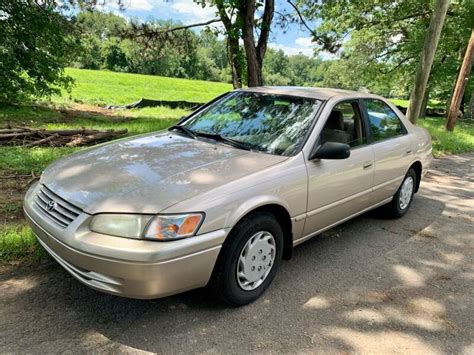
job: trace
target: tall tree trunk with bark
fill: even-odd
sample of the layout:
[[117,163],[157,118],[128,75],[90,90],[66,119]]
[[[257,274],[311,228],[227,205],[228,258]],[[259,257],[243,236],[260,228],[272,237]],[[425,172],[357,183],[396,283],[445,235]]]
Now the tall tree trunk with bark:
[[232,81],[234,89],[242,87],[242,64],[240,56],[240,51],[239,42],[238,38],[228,36],[227,41],[228,59],[231,67]]
[[425,39],[422,53],[416,74],[414,86],[410,97],[410,101],[407,113],[407,117],[411,122],[416,124],[416,122],[419,116],[422,103],[434,57],[449,4],[449,0],[436,0],[430,23]]
[[471,34],[464,57],[462,65],[460,70],[458,76],[453,92],[447,118],[446,127],[447,131],[453,131],[456,121],[456,120],[460,106],[469,77],[472,65],[474,58],[474,29],[472,29]]
[[422,118],[426,117],[426,113],[428,104],[430,88],[428,84],[424,94],[422,103],[421,105],[419,117]]
[[248,86],[250,87],[263,85],[263,77],[262,73],[263,65],[263,59],[265,55],[272,21],[274,13],[274,0],[265,0],[263,15],[260,22],[260,33],[256,44],[255,33],[256,21],[255,17],[256,9],[256,0],[242,0],[236,4],[230,16],[226,11],[226,7],[223,0],[216,0],[214,3],[218,10],[219,16],[226,30],[228,49],[228,56],[232,72],[233,82],[234,88],[241,87],[242,83],[241,75],[243,67],[240,54],[239,38],[243,40],[247,67]]
[[260,34],[256,43],[255,44],[255,24],[256,0],[247,0],[242,2],[240,9],[241,17],[243,21],[243,39],[246,56],[248,80],[248,87],[263,86],[263,76],[262,72],[263,68],[263,60],[266,52],[270,29],[274,13],[274,0],[265,0],[265,5],[260,27]]

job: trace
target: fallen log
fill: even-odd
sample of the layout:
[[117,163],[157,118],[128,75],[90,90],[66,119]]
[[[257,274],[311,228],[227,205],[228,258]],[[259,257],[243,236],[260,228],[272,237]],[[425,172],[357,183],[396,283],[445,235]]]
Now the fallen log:
[[37,141],[32,142],[25,145],[25,147],[29,147],[36,146],[52,141],[58,137],[60,136],[58,134],[54,134],[52,135],[47,137],[39,140]]
[[29,131],[23,128],[11,129],[5,128],[7,129],[0,129],[0,134],[7,133],[15,133]]
[[90,129],[82,128],[83,129],[59,130],[35,129],[24,127],[8,128],[0,129],[0,146],[4,146],[8,145],[15,146],[33,147],[38,146],[68,146],[73,147],[85,145],[89,145],[124,136],[128,131],[127,129],[102,131],[94,129]]
[[129,109],[150,107],[163,106],[173,109],[179,108],[184,109],[189,109],[193,110],[204,104],[202,103],[186,101],[176,101],[158,100],[142,98],[136,102],[130,104],[124,105],[108,105],[106,109]]
[[114,131],[100,132],[86,136],[81,136],[73,140],[66,144],[66,146],[70,147],[74,147],[82,145],[85,145],[92,142],[98,142],[102,141],[125,134],[128,130],[121,130],[123,131],[118,131],[112,132]]
[[26,131],[24,132],[14,133],[0,134],[0,140],[9,139],[21,138],[23,137],[30,136],[38,134],[37,132]]

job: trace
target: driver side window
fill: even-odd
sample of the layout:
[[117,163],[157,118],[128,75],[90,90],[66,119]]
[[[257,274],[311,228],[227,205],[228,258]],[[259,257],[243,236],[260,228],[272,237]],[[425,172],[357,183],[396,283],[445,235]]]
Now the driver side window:
[[361,145],[366,144],[366,140],[364,132],[363,121],[360,112],[358,103],[355,101],[345,101],[337,104],[331,112],[321,133],[321,144],[328,142],[334,142],[347,144],[351,147],[355,147]]

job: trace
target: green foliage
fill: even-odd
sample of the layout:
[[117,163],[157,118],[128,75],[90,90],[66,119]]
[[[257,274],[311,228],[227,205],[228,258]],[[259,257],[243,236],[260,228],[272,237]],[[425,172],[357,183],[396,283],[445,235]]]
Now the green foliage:
[[40,246],[30,227],[24,224],[13,224],[11,225],[4,225],[0,227],[0,260],[5,261],[23,260],[29,258],[37,261],[48,258],[47,253]]
[[[298,6],[308,19],[318,20],[319,24],[315,31],[315,42],[319,44],[320,49],[338,53],[342,59],[329,65],[328,71],[322,81],[323,85],[356,89],[366,87],[373,92],[392,97],[408,97],[413,84],[413,80],[433,6],[433,2],[424,0],[406,1],[378,0],[356,1],[337,0],[321,2],[316,2],[309,0],[298,0]],[[465,47],[474,23],[474,2],[470,0],[452,0],[450,5],[433,66],[429,84],[430,98],[445,101],[449,99],[461,60],[461,53]]]
[[474,151],[474,124],[471,122],[458,121],[454,131],[450,132],[445,129],[445,125],[444,118],[436,118],[426,117],[428,118],[418,120],[418,124],[428,130],[432,136],[433,152],[434,157],[438,157],[444,154],[459,154],[467,152]]
[[55,148],[33,148],[29,149],[21,147],[3,147],[0,157],[0,170],[12,171],[19,174],[24,175],[31,174],[32,172],[36,175],[38,175],[53,161],[65,155],[74,151],[74,149],[61,147]]
[[264,61],[264,66],[263,73],[265,85],[283,85],[306,86],[311,86],[320,81],[321,77],[318,69],[322,62],[320,58],[311,58],[301,54],[290,56],[286,55],[282,50],[275,50],[271,48],[268,48]]
[[0,101],[9,102],[16,102],[33,97],[47,96],[57,92],[59,86],[68,87],[71,83],[71,79],[64,73],[63,69],[74,55],[77,47],[77,42],[73,35],[73,30],[66,18],[56,10],[55,3],[50,1],[36,2],[31,1],[3,0],[0,4]]
[[[137,35],[138,25],[132,22],[128,23],[125,19],[114,14],[95,11],[83,11],[78,14],[76,24],[80,29],[81,34],[80,39],[83,50],[73,65],[79,68],[92,69],[106,69],[119,72],[125,72],[214,81],[230,81],[226,73],[228,66],[225,41],[218,39],[216,34],[210,31],[204,31],[200,34],[190,31],[177,31],[171,36],[157,36],[156,40]],[[156,20],[147,22],[145,27],[150,30],[171,28],[180,25],[171,21]]]
[[193,102],[206,102],[219,95],[232,89],[231,84],[192,80],[155,76],[120,73],[101,71],[86,70],[67,68],[66,73],[75,79],[75,85],[70,94],[63,97],[55,97],[54,101],[58,103],[66,103],[70,100],[82,103],[106,105],[111,104],[128,104],[136,101],[144,97],[150,99],[174,101],[183,100]]

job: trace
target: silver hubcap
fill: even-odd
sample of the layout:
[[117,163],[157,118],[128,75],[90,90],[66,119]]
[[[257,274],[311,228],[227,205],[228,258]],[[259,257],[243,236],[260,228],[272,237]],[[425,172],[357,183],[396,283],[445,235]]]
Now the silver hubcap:
[[402,184],[399,199],[399,206],[401,210],[402,210],[406,209],[410,202],[412,196],[414,185],[414,181],[412,177],[407,177]]
[[243,290],[250,291],[255,289],[262,284],[269,274],[274,264],[276,248],[275,240],[272,234],[266,231],[260,231],[252,236],[247,242],[241,251],[236,270],[238,284]]

